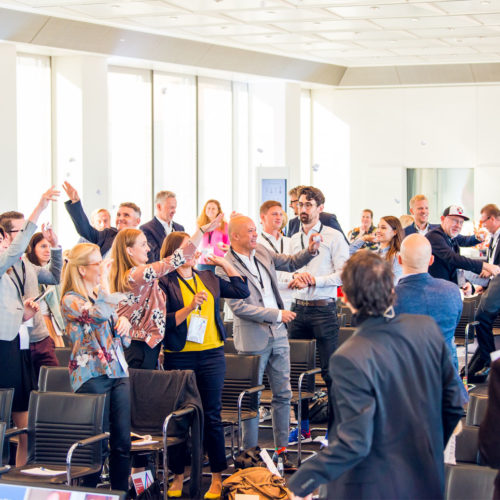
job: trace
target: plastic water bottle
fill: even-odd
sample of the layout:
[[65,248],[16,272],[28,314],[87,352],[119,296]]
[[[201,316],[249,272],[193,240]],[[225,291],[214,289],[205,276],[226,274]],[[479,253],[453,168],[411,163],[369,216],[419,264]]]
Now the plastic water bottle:
[[284,468],[283,457],[280,455],[278,455],[277,468],[278,471],[281,477],[284,477]]

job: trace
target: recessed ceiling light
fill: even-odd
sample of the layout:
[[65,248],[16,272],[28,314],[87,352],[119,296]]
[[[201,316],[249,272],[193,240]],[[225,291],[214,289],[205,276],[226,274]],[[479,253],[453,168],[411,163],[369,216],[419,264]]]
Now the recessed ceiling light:
[[223,30],[227,29],[227,26],[220,26],[220,29]]
[[125,39],[124,38],[120,38],[119,41],[121,42],[125,42]]
[[275,11],[267,11],[268,14],[275,14]]
[[376,11],[374,10],[379,10],[379,6],[375,5],[374,5],[370,7],[370,9]]
[[396,40],[391,40],[390,43],[395,44],[396,42]]
[[177,20],[179,18],[176,16],[169,16],[169,18],[173,20]]
[[412,18],[411,20],[414,22],[418,22],[420,20],[417,18]]

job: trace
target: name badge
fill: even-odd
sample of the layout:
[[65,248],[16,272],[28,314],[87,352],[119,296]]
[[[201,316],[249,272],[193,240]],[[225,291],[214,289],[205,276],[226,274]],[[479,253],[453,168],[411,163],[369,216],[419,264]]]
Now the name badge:
[[117,359],[120,365],[125,373],[128,373],[128,364],[125,358],[120,338],[114,338],[113,341],[113,345]]
[[202,317],[200,313],[195,311],[191,315],[187,336],[187,340],[196,343],[203,344],[206,329],[208,320],[206,317]]
[[29,327],[33,327],[33,318],[31,318],[31,319],[24,322],[19,328],[19,334],[20,350],[25,350],[30,348],[30,342]]

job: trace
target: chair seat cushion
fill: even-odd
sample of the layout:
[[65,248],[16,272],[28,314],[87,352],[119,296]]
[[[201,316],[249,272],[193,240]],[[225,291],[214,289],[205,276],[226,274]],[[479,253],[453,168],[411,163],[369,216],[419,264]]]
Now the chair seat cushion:
[[[66,467],[62,465],[44,464],[28,464],[24,466],[14,468],[7,473],[2,475],[2,481],[16,481],[30,483],[59,484],[66,483]],[[64,473],[56,476],[37,476],[20,472],[23,470],[30,469],[37,467],[44,467],[51,470],[64,471]],[[96,473],[100,471],[100,467],[95,468],[73,465],[71,468],[71,474],[73,478],[78,478],[90,474]]]

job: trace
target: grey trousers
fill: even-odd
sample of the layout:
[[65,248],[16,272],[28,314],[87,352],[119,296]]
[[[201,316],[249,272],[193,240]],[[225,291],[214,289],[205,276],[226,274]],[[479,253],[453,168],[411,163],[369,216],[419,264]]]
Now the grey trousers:
[[[239,350],[239,354],[245,354],[260,355],[260,360],[258,378],[258,384],[262,383],[264,372],[266,373],[271,386],[272,396],[272,404],[271,402],[274,442],[276,448],[286,447],[288,443],[290,412],[290,402],[292,394],[290,380],[290,350],[287,336],[276,339],[270,335],[267,347],[260,351],[256,351],[248,352]],[[259,422],[258,417],[253,419],[243,422],[243,448],[247,449],[258,445],[258,426]]]

